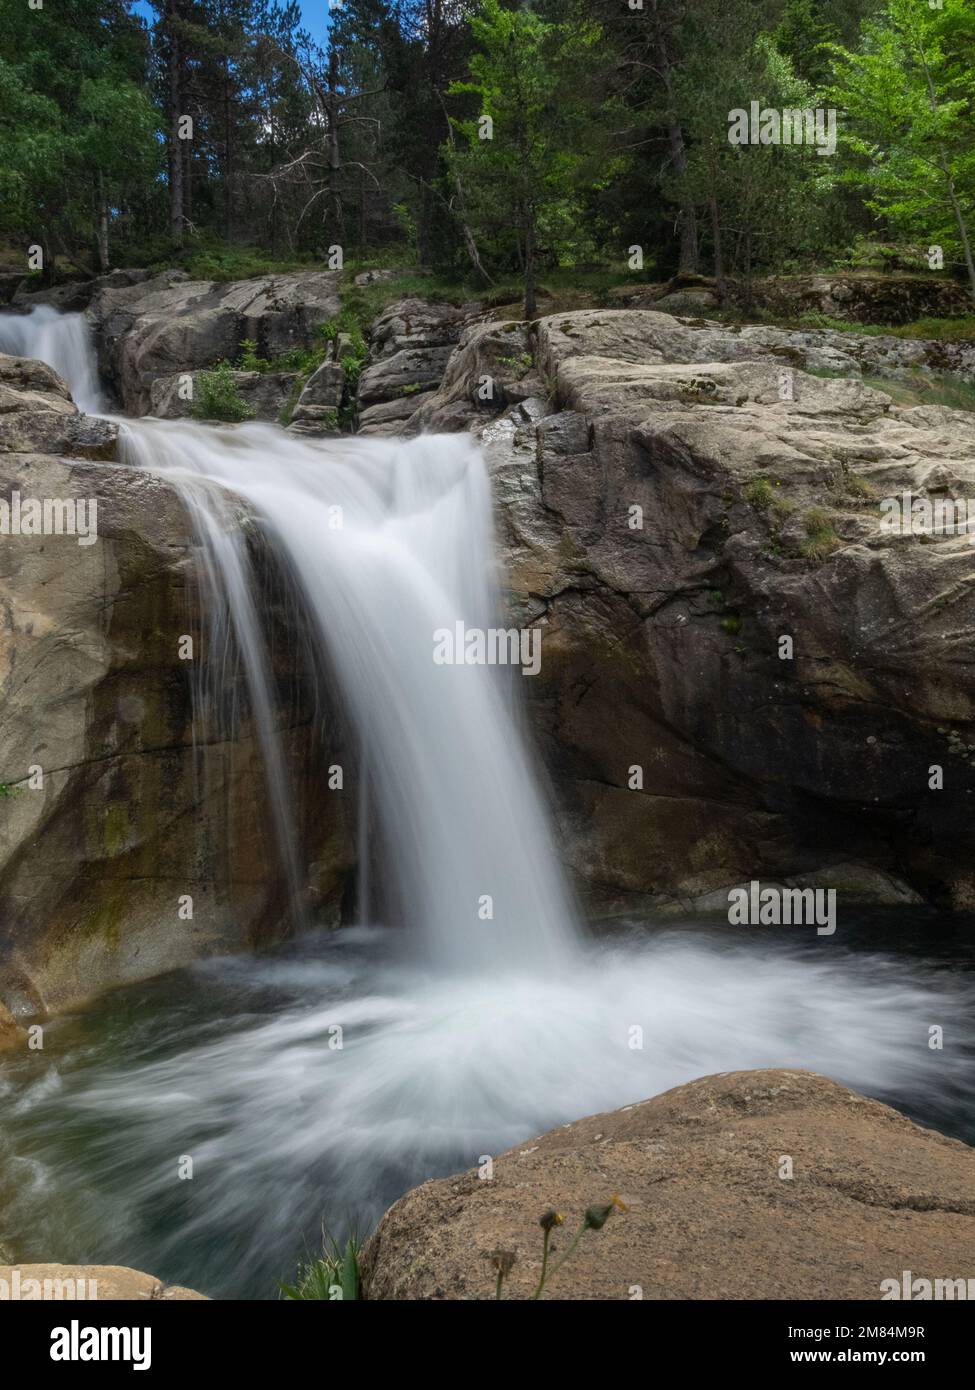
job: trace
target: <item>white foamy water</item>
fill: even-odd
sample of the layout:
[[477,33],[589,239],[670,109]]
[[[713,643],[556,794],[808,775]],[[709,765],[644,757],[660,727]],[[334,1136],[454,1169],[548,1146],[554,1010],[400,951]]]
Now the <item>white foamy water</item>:
[[97,371],[88,322],[82,313],[60,314],[50,306],[43,305],[32,308],[26,315],[0,314],[0,352],[42,360],[55,369],[65,380],[78,407],[88,413],[98,413],[103,407]]
[[[588,942],[577,926],[518,712],[520,675],[489,666],[439,666],[433,661],[434,630],[501,624],[488,481],[478,449],[464,436],[310,442],[262,424],[215,428],[188,422],[131,421],[123,446],[130,465],[155,470],[180,489],[196,525],[211,611],[211,662],[231,628],[244,663],[269,775],[268,807],[298,896],[304,860],[290,817],[291,793],[277,741],[264,609],[239,512],[250,512],[301,597],[322,661],[332,673],[368,766],[369,814],[358,815],[363,838],[378,824],[377,873],[359,875],[362,897],[384,904],[388,924],[305,938],[283,959],[210,962],[171,983],[108,1000],[85,1021],[52,1025],[53,1043],[24,1062],[5,1099],[6,1160],[19,1179],[4,1221],[19,1258],[118,1261],[220,1292],[274,1293],[273,1279],[290,1275],[304,1240],[314,1249],[319,1222],[366,1229],[391,1199],[423,1177],[468,1166],[559,1123],[629,1103],[709,1072],[774,1065],[815,1069],[870,1093],[951,1106],[965,1088],[958,1045],[939,1054],[927,1046],[932,1023],[971,1042],[972,988],[900,957],[847,955],[840,932],[798,953],[763,935]],[[31,347],[54,355],[48,324],[37,319]],[[193,1156],[193,1182],[176,1181],[178,1156]]]
[[246,539],[230,518],[227,497],[245,499],[300,593],[368,759],[385,865],[384,893],[428,960],[442,970],[483,971],[564,960],[576,938],[576,927],[514,705],[512,682],[528,678],[496,665],[436,665],[434,633],[458,624],[483,631],[503,623],[494,569],[490,488],[480,452],[466,436],[311,443],[265,423],[218,429],[191,422],[133,422],[123,441],[128,460],[164,475],[181,490],[196,518],[212,577],[231,597],[232,621],[244,611],[246,621],[237,634],[248,671],[261,668],[263,644],[246,583]]
[[[127,1006],[111,1000],[93,1017],[60,1028],[82,1032],[81,1040],[54,1032],[32,1075],[3,1099],[9,1171],[20,1179],[0,1223],[15,1249],[39,1257],[129,1263],[224,1296],[274,1297],[277,1279],[291,1276],[297,1258],[320,1245],[320,1228],[366,1233],[397,1195],[427,1177],[467,1169],[560,1123],[641,1100],[704,1074],[766,1066],[813,1069],[880,1097],[916,1103],[938,1122],[972,1104],[961,1042],[971,1037],[972,985],[888,956],[855,957],[831,944],[812,953],[769,942],[695,940],[689,935],[585,944],[557,970],[513,967],[504,973],[449,975],[399,962],[390,929],[349,928],[285,959],[206,963],[170,984],[168,1004],[155,993]],[[946,1053],[928,1050],[930,1023],[941,1022],[954,1033]],[[193,1181],[176,1181],[179,1156],[193,1158]]]

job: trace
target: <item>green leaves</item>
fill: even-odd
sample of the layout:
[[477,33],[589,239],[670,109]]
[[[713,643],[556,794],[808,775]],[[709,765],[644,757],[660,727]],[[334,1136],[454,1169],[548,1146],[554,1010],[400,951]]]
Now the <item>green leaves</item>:
[[299,1268],[297,1283],[291,1285],[282,1283],[279,1288],[283,1298],[294,1301],[361,1301],[361,1284],[359,1270],[360,1247],[355,1237],[350,1237],[342,1247],[330,1236],[326,1236],[322,1258]]
[[837,80],[828,97],[846,109],[846,133],[843,143],[848,159],[847,178],[866,191],[868,207],[886,216],[898,231],[944,248],[946,257],[966,264],[975,295],[970,226],[975,210],[975,21],[968,0],[945,0],[939,11],[912,0],[890,0],[882,17],[864,25],[859,52],[832,45]]

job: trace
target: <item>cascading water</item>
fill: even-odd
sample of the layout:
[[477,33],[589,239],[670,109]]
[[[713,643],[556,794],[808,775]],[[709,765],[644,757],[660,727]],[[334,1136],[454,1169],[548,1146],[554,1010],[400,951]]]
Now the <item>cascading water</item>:
[[[534,962],[541,967],[564,960],[576,930],[504,676],[511,673],[495,665],[436,665],[434,633],[457,625],[484,632],[500,623],[500,602],[493,580],[490,488],[479,451],[464,437],[426,437],[411,441],[364,440],[327,446],[293,438],[274,426],[254,424],[224,430],[185,422],[140,421],[122,437],[127,459],[169,477],[194,511],[209,557],[208,568],[234,587],[234,612],[250,602],[240,580],[244,561],[228,539],[227,493],[246,499],[297,584],[367,754],[398,910],[438,969],[484,970]],[[257,643],[248,641],[244,655],[252,669]]]
[[25,315],[0,314],[0,353],[39,359],[53,367],[65,380],[78,407],[88,413],[98,413],[103,408],[96,363],[91,344],[88,322],[82,313],[60,314],[50,306],[40,305],[33,308]]
[[[433,632],[498,623],[488,481],[477,448],[465,437],[310,442],[263,424],[216,428],[184,422],[130,421],[125,436],[126,464],[165,473],[193,514],[219,623],[234,628],[266,750],[272,815],[298,885],[301,873],[284,764],[276,749],[270,678],[260,630],[263,614],[237,517],[245,504],[297,588],[352,721],[368,772],[370,815],[380,823],[382,877],[393,880],[397,924],[306,933],[276,957],[216,961],[114,995],[79,1019],[50,1021],[46,1050],[1,1073],[4,1161],[18,1181],[0,1209],[0,1233],[20,1257],[124,1263],[219,1294],[266,1296],[319,1241],[319,1225],[364,1230],[411,1183],[463,1167],[556,1124],[637,1100],[711,1071],[767,1066],[809,1067],[941,1121],[971,1104],[962,1045],[971,1035],[972,989],[965,977],[900,956],[855,955],[835,937],[785,940],[781,932],[660,934],[640,929],[594,941],[578,932],[517,716],[518,676],[494,667],[436,665]],[[20,351],[67,360],[49,322],[20,319]],[[955,1051],[930,1051],[927,1027],[950,1019],[958,1034]],[[194,1181],[173,1181],[178,1155],[194,1157]],[[9,321],[0,321],[0,345],[11,343]]]

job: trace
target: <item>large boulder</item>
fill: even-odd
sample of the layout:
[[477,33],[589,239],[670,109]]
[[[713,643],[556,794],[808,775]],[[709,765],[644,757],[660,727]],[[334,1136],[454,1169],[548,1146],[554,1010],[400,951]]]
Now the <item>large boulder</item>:
[[[481,428],[495,487],[512,615],[543,632],[541,673],[525,684],[559,804],[562,852],[591,906],[611,911],[646,904],[719,906],[728,887],[754,877],[834,885],[847,900],[925,901],[958,909],[975,907],[975,875],[966,849],[975,784],[975,682],[968,653],[975,617],[970,536],[890,534],[881,527],[880,500],[899,496],[975,498],[975,414],[932,405],[905,407],[860,380],[858,363],[881,351],[884,340],[682,321],[657,312],[596,310],[548,316],[530,333],[526,351],[549,399],[546,408],[530,397]],[[455,428],[486,419],[475,388],[500,354],[494,338],[512,327],[480,325],[469,329],[422,416],[426,429]]]
[[408,431],[431,430],[447,432],[476,428],[508,406],[545,392],[545,386],[535,369],[533,335],[528,325],[521,322],[487,320],[471,322],[462,332],[457,351],[452,354],[435,394],[423,397],[409,423]]
[[112,385],[126,410],[137,415],[150,411],[152,384],[157,378],[208,367],[221,360],[236,361],[243,340],[255,341],[259,355],[273,360],[293,348],[310,346],[317,328],[339,314],[340,271],[303,271],[229,282],[189,281],[184,272],[169,271],[136,285],[102,286],[93,296],[89,311],[95,330],[102,376]]
[[80,413],[64,382],[51,367],[37,360],[0,354],[0,453],[38,452],[92,459],[112,459],[116,457],[118,427],[110,421]]
[[[203,955],[276,940],[290,928],[283,871],[269,824],[264,767],[242,675],[227,667],[225,698],[243,712],[237,730],[194,722],[194,672],[209,659],[196,580],[196,541],[182,501],[169,483],[127,465],[42,453],[50,438],[45,418],[74,419],[65,384],[47,367],[0,357],[0,386],[6,419],[20,380],[25,394],[23,450],[0,453],[0,496],[13,514],[12,499],[58,501],[60,514],[81,502],[88,534],[16,534],[0,536],[0,704],[0,1032],[10,1038],[12,1020],[72,1005],[110,986],[185,964]],[[306,634],[295,630],[292,606],[257,533],[248,528],[275,629],[276,676],[280,682],[279,733],[294,795],[293,816],[314,867],[309,882],[298,886],[323,922],[337,922],[351,849],[341,795],[321,797],[316,769],[325,755],[313,713],[314,695],[294,673]],[[182,636],[195,639],[194,661],[180,659]]]
[[360,377],[358,395],[360,405],[365,406],[387,401],[436,386],[440,382],[452,349],[445,346],[436,348],[403,349],[391,356],[381,358],[367,367]]
[[362,1253],[363,1286],[369,1300],[493,1299],[498,1261],[510,1266],[501,1297],[528,1299],[538,1283],[543,1234],[539,1219],[553,1210],[564,1219],[553,1231],[551,1266],[555,1270],[590,1207],[612,1207],[601,1229],[587,1229],[576,1249],[547,1282],[542,1298],[571,1300],[696,1299],[880,1300],[909,1270],[915,1279],[972,1279],[975,1264],[975,1149],[916,1125],[893,1110],[812,1072],[769,1070],[711,1075],[648,1100],[557,1128],[495,1157],[490,1180],[475,1170],[419,1186],[390,1208]]

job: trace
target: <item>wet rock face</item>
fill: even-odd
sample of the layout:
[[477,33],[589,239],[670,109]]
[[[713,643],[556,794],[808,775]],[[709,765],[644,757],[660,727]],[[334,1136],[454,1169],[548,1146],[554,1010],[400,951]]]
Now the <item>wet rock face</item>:
[[236,361],[242,340],[256,341],[259,355],[273,359],[296,347],[309,347],[317,328],[338,314],[340,272],[298,272],[224,283],[188,281],[184,272],[170,271],[136,284],[102,286],[94,293],[89,310],[98,345],[100,369],[104,379],[113,387],[125,410],[133,414],[148,414],[152,406],[152,385],[156,379],[211,366],[223,359]]
[[495,1253],[504,1251],[511,1266],[501,1296],[530,1299],[538,1280],[542,1243],[539,1217],[553,1209],[565,1218],[553,1234],[551,1267],[562,1258],[587,1209],[617,1200],[601,1229],[590,1229],[542,1295],[554,1299],[880,1299],[905,1269],[926,1277],[970,1274],[975,1224],[975,1149],[915,1125],[893,1110],[812,1072],[771,1070],[734,1072],[705,1077],[648,1100],[557,1128],[494,1158],[492,1181],[481,1181],[476,1171],[425,1183],[404,1196],[388,1211],[362,1254],[363,1285],[368,1299],[487,1299],[495,1297]]
[[[92,544],[70,534],[0,534],[0,704],[0,1005],[0,1034],[11,1035],[11,1019],[68,1006],[105,988],[188,963],[204,954],[275,940],[289,928],[281,868],[269,826],[263,761],[251,722],[245,712],[235,740],[225,728],[194,729],[193,673],[208,657],[202,603],[195,582],[195,541],[182,502],[165,482],[127,466],[87,462],[41,452],[50,440],[48,421],[80,420],[59,377],[41,364],[0,357],[3,420],[23,417],[22,450],[0,452],[0,498],[49,499],[96,509],[97,535]],[[293,657],[302,644],[284,603],[274,613],[285,757],[295,791],[297,825],[317,869],[312,891],[323,920],[337,920],[351,851],[340,797],[320,797],[317,778],[324,756],[310,693],[295,676]],[[194,662],[180,659],[180,639],[187,634],[196,644]],[[24,384],[25,408],[11,409],[17,381]]]
[[[975,415],[938,406],[901,407],[857,378],[828,379],[807,373],[840,349],[851,365],[892,341],[685,322],[657,312],[582,311],[541,319],[529,345],[549,401],[543,419],[531,397],[481,430],[495,485],[513,616],[543,630],[541,673],[525,683],[559,806],[563,854],[590,905],[608,908],[720,901],[728,886],[757,875],[780,881],[833,881],[847,900],[904,901],[914,896],[955,909],[975,906],[975,879],[965,846],[975,785],[975,682],[968,654],[975,624],[969,535],[893,535],[881,528],[881,501],[904,493],[975,499]],[[477,422],[473,386],[495,353],[483,325],[469,331],[423,415],[430,430]],[[925,353],[941,345],[902,344]]]

